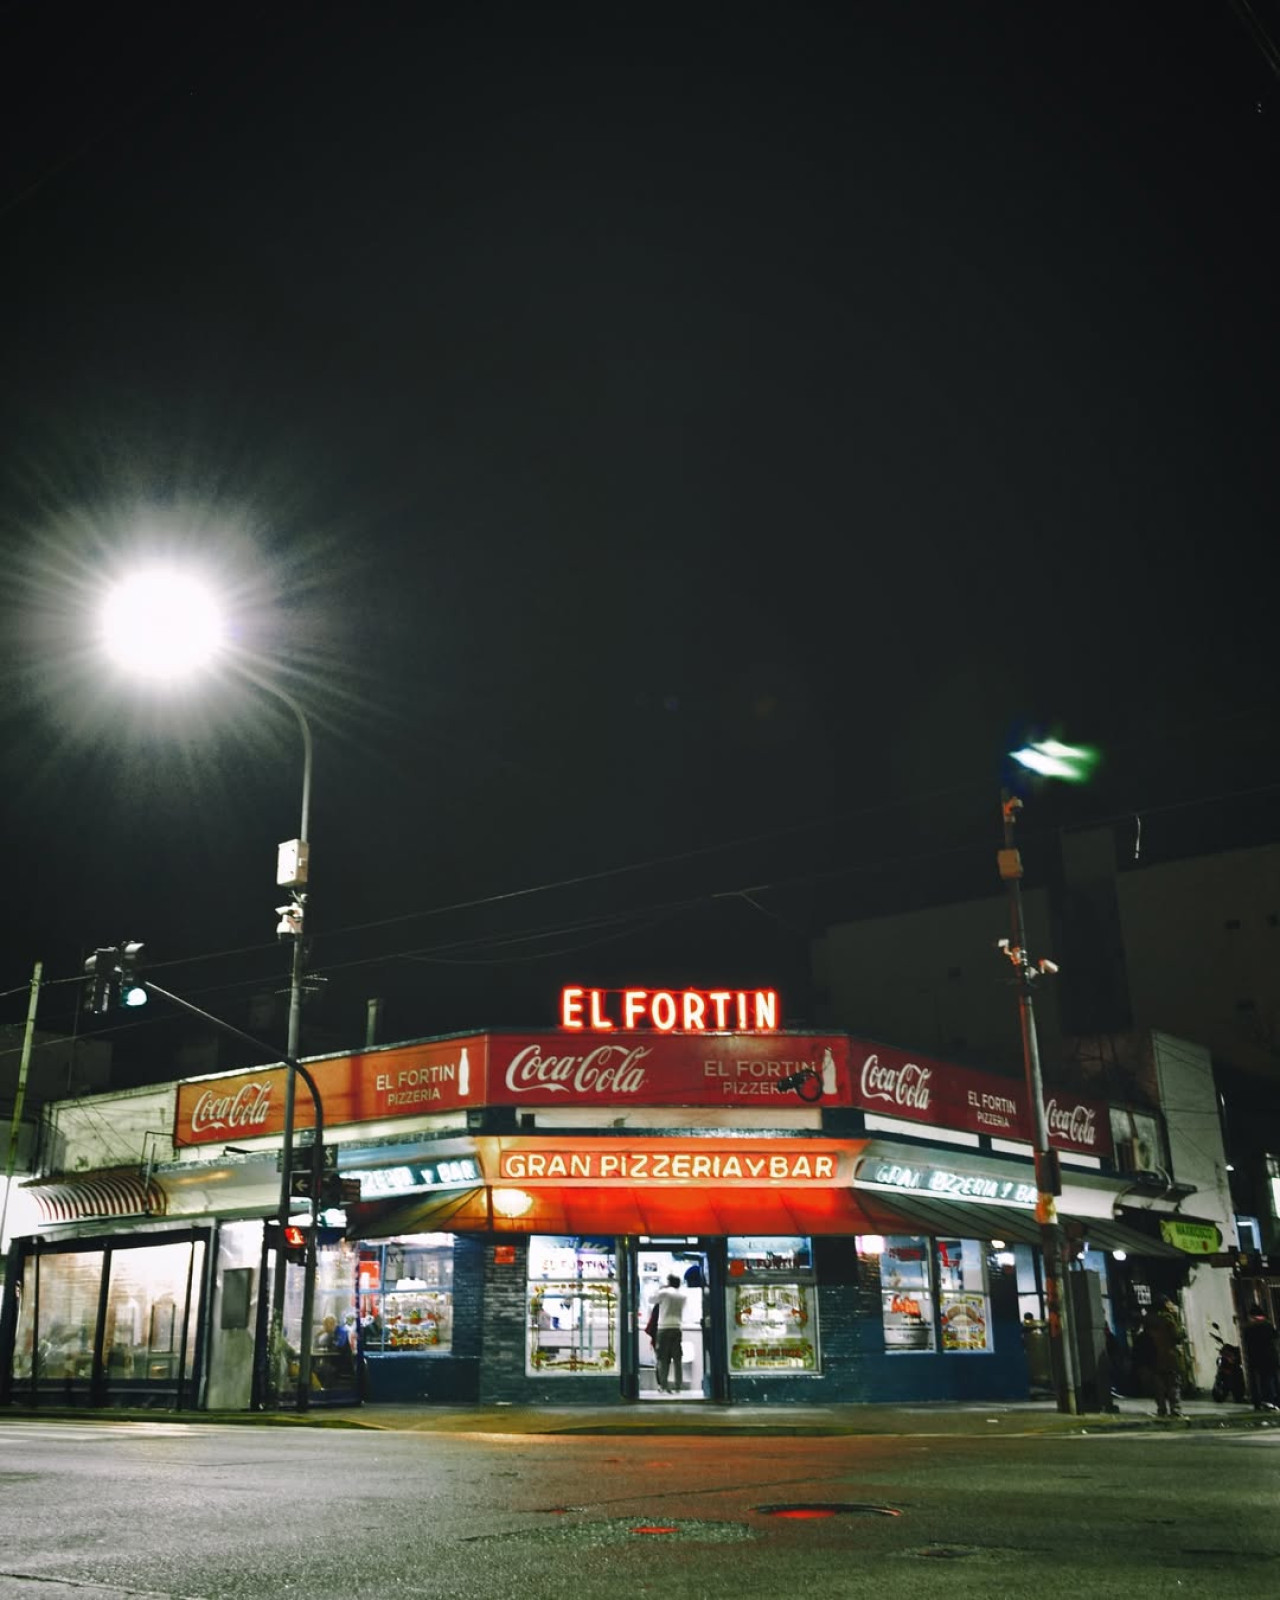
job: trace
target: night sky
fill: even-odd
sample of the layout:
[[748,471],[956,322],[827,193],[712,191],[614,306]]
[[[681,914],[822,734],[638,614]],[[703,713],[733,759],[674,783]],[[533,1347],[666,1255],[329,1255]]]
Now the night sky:
[[[228,586],[240,659],[302,700],[315,729],[311,954],[328,987],[307,1014],[307,1049],[359,1043],[368,996],[385,997],[384,1039],[500,1024],[550,1025],[562,982],[777,983],[796,1023],[808,1022],[807,939],[824,921],[997,889],[1001,755],[1020,734],[1053,731],[1104,750],[1093,786],[1028,795],[1025,829],[1031,882],[1062,828],[1141,816],[1146,859],[1273,839],[1280,769],[1274,612],[1280,252],[1280,7],[1269,3],[1009,4],[5,7],[1,146],[3,670],[4,1020],[21,1020],[32,962],[66,979],[96,943],[145,939],[157,980],[282,1042],[283,1019],[246,1006],[284,985],[288,952],[275,942],[275,844],[297,832],[302,755],[290,713],[233,673],[169,697],[139,694],[96,650],[95,612],[111,580],[142,559],[193,559]],[[155,1009],[111,1026],[123,1074],[163,1076],[176,1034]],[[47,1028],[74,1026],[73,990],[51,986],[41,1005]]]

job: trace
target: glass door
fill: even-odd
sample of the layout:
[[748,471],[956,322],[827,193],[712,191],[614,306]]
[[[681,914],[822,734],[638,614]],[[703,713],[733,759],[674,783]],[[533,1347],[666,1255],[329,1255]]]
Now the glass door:
[[[706,1329],[707,1295],[707,1256],[698,1239],[640,1239],[635,1248],[638,1398],[642,1401],[703,1400],[711,1395]],[[659,1326],[652,1338],[647,1330],[655,1307],[667,1326]]]

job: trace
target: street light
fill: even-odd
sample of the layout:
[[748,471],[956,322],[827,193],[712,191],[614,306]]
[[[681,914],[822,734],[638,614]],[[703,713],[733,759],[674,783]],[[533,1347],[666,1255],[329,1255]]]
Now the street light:
[[[1015,968],[1027,1098],[1031,1106],[1034,1160],[1037,1191],[1036,1219],[1040,1226],[1047,1317],[1060,1412],[1075,1414],[1078,1409],[1078,1365],[1073,1324],[1073,1311],[1067,1291],[1062,1230],[1057,1213],[1057,1197],[1062,1192],[1059,1159],[1049,1143],[1033,994],[1038,979],[1058,972],[1056,964],[1046,958],[1034,962],[1028,953],[1021,886],[1022,862],[1013,831],[1022,802],[1006,790],[1002,795],[1003,847],[997,855],[1000,876],[1008,885],[1011,919],[1011,937],[998,941],[998,947]],[[1047,739],[1010,753],[1012,760],[1037,775],[1072,782],[1086,782],[1098,759],[1096,751]]]
[[[221,607],[211,589],[192,573],[163,565],[137,571],[117,584],[107,595],[102,614],[102,637],[109,656],[132,674],[166,686],[208,669],[225,648],[226,634]],[[307,716],[298,701],[276,683],[238,662],[235,669],[261,690],[283,703],[296,718],[303,749],[301,809],[298,837],[278,846],[277,887],[289,890],[288,904],[277,908],[279,937],[292,938],[286,1053],[287,1061],[278,1222],[287,1227],[292,1211],[294,1129],[305,956],[305,917],[309,859],[308,839],[314,744]],[[298,1403],[305,1410],[309,1396],[311,1331],[315,1289],[317,1197],[312,1195],[313,1222],[305,1267],[299,1364]],[[283,1250],[277,1250],[272,1290],[271,1353],[276,1356],[283,1349],[283,1308],[286,1262]]]

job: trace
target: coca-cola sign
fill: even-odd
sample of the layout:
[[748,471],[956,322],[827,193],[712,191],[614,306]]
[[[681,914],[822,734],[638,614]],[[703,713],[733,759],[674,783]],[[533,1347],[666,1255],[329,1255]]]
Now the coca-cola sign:
[[529,1106],[692,1106],[712,1104],[749,1107],[767,1101],[776,1110],[804,1109],[798,1094],[782,1085],[802,1072],[821,1085],[823,1097],[840,1104],[848,1104],[847,1055],[843,1038],[800,1035],[755,1035],[614,1033],[604,1037],[563,1034],[489,1037],[488,1103]]
[[1046,1122],[1050,1143],[1097,1153],[1099,1128],[1098,1108],[1082,1101],[1060,1102],[1056,1097],[1045,1101]]
[[199,1093],[190,1114],[190,1130],[195,1135],[204,1137],[221,1132],[258,1131],[266,1127],[271,1113],[273,1082],[269,1079],[258,1079],[237,1085],[232,1091],[225,1091],[219,1086],[208,1087]]
[[610,1091],[625,1098],[641,1096],[649,1077],[643,1063],[652,1050],[640,1046],[602,1045],[574,1054],[545,1049],[541,1043],[533,1042],[518,1051],[506,1066],[504,1087],[512,1095],[569,1095],[577,1097],[594,1092]]
[[[889,1118],[1031,1143],[1034,1135],[1024,1083],[876,1043],[849,1040],[853,1104],[867,1112]],[[1110,1154],[1109,1126],[1105,1105],[1060,1093],[1046,1102],[1047,1131],[1050,1147],[1098,1156]]]
[[860,1090],[865,1101],[878,1101],[895,1108],[908,1108],[922,1114],[929,1110],[931,1101],[930,1082],[934,1068],[913,1062],[882,1065],[878,1053],[873,1052],[864,1059],[860,1075]]
[[[438,1041],[313,1060],[305,1064],[322,1098],[326,1126],[429,1116],[483,1103],[486,1074],[486,1041],[482,1036],[465,1039]],[[287,1068],[282,1065],[260,1071],[179,1083],[176,1100],[174,1142],[179,1146],[236,1142],[259,1136],[279,1135],[283,1131]],[[308,1128],[315,1124],[310,1092],[300,1077],[296,1086],[295,1127]]]

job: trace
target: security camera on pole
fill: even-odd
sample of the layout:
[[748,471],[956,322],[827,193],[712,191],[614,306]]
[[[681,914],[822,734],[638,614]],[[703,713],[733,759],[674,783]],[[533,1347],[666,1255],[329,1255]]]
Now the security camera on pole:
[[[998,941],[998,947],[1015,969],[1024,1062],[1026,1090],[1031,1109],[1037,1198],[1036,1217],[1040,1226],[1046,1309],[1059,1412],[1074,1414],[1079,1410],[1079,1371],[1069,1297],[1066,1292],[1063,1232],[1057,1216],[1057,1197],[1062,1191],[1058,1154],[1050,1148],[1032,991],[1040,978],[1057,973],[1057,965],[1048,959],[1033,961],[1028,954],[1021,886],[1022,860],[1014,841],[1014,827],[1022,802],[1006,790],[1002,795],[1003,848],[998,852],[998,869],[1010,892],[1011,937]],[[1014,761],[1042,776],[1082,782],[1096,759],[1092,752],[1049,740],[1012,753]]]

